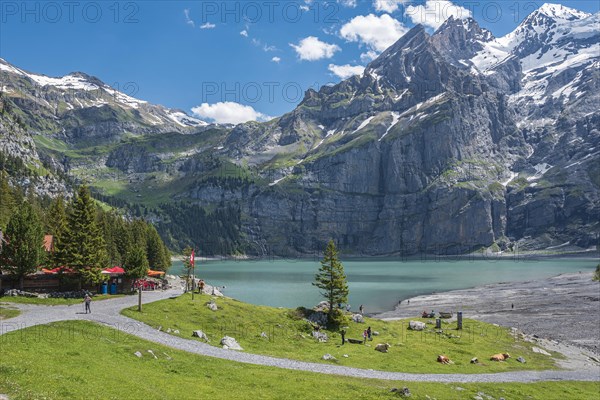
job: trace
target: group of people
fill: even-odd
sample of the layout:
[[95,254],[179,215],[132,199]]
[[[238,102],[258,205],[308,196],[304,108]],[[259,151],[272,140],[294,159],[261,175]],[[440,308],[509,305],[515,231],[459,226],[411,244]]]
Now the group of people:
[[[364,311],[365,309],[363,305],[361,304],[359,307],[359,313],[362,315],[364,315]],[[345,310],[347,311],[345,312],[351,312],[351,306],[350,304],[346,304]],[[342,305],[340,302],[337,307],[341,310],[342,309]]]

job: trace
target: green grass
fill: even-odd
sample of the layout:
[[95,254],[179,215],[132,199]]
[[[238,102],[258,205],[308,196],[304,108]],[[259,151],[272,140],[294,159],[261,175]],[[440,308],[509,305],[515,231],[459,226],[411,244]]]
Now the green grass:
[[20,311],[9,307],[1,306],[0,304],[0,321],[1,321],[18,316],[20,313]]
[[[339,365],[381,370],[423,373],[484,373],[517,370],[539,370],[556,368],[552,358],[532,352],[530,343],[518,341],[510,334],[508,329],[472,320],[465,320],[463,331],[457,331],[454,323],[444,324],[444,332],[461,338],[452,338],[437,334],[430,329],[427,333],[407,330],[408,321],[384,321],[367,318],[365,324],[349,322],[346,337],[361,339],[363,330],[369,326],[381,334],[366,345],[341,344],[341,338],[337,332],[327,332],[330,338],[328,343],[318,343],[311,336],[311,327],[296,310],[250,305],[230,298],[219,298],[215,301],[219,309],[216,313],[207,308],[206,303],[212,298],[208,295],[198,296],[192,302],[189,294],[176,298],[145,305],[143,313],[137,312],[135,307],[123,310],[123,314],[142,321],[154,327],[177,329],[182,337],[191,338],[192,331],[199,329],[206,332],[213,345],[219,345],[219,340],[226,335],[235,337],[246,352],[313,362],[332,363]],[[488,361],[492,354],[507,352],[514,356],[507,362],[494,362]],[[376,343],[388,343],[393,345],[387,355],[374,350]],[[455,365],[443,365],[436,362],[438,354],[444,354],[454,361]],[[320,358],[327,353],[333,355],[338,361],[325,361]],[[518,356],[523,356],[527,361],[526,365],[515,361]],[[477,357],[482,364],[470,364],[472,357]],[[268,339],[261,337],[262,331],[268,335]]]
[[[593,399],[600,389],[599,382],[544,382],[533,384],[452,384],[386,381],[327,376],[309,372],[285,370],[239,363],[194,355],[136,338],[123,331],[82,321],[72,321],[28,328],[21,331],[9,333],[0,337],[0,391],[14,400],[31,399],[226,399],[396,399],[401,397],[390,392],[391,388],[409,387],[413,399],[472,399],[479,391],[494,398],[521,399]],[[144,356],[140,359],[133,354],[138,350]],[[158,359],[151,356],[147,350],[152,350]]]
[[[15,296],[5,296],[0,298],[0,303],[16,303],[23,304],[46,305],[67,305],[82,304],[83,298],[78,299],[54,298],[34,298]],[[122,297],[125,295],[120,294],[116,295],[97,295],[92,298],[92,301],[100,301],[115,298]]]

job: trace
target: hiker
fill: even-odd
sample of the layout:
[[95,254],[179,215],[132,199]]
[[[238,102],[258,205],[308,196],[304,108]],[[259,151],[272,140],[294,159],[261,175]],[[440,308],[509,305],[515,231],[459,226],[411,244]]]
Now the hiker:
[[363,314],[364,308],[362,304],[361,304],[359,308],[359,311],[362,316]]
[[367,329],[367,336],[369,340],[372,340],[372,331],[370,325]]
[[346,306],[346,311],[349,312],[351,311],[351,306],[352,305],[348,304]]
[[407,300],[408,304],[409,306],[410,304],[410,300]]
[[202,278],[199,282],[199,293],[202,294],[204,289],[205,283],[203,279]]
[[511,309],[514,309],[514,303],[511,304]]
[[91,309],[90,306],[91,302],[91,298],[88,293],[87,295],[86,293],[85,299],[84,297],[85,311],[86,315],[88,312],[91,313]]
[[363,343],[366,344],[368,333],[367,335],[367,330],[364,330],[363,333]]
[[342,342],[341,344],[344,345],[345,341],[345,336],[346,332],[345,329],[343,329],[340,331]]

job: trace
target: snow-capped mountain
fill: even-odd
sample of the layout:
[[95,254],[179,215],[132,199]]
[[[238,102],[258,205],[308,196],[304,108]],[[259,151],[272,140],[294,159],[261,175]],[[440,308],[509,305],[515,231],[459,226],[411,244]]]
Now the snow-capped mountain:
[[[548,3],[528,16],[512,33],[498,39],[473,19],[448,19],[432,36],[418,24],[364,68],[364,74],[307,93],[295,110],[269,122],[205,127],[182,112],[152,105],[115,91],[94,78],[78,73],[55,79],[31,74],[0,61],[0,89],[13,111],[10,118],[0,117],[0,134],[13,135],[20,118],[23,144],[16,149],[11,139],[3,145],[17,155],[37,144],[44,158],[64,167],[71,175],[98,182],[97,188],[115,187],[114,180],[121,178],[122,191],[185,201],[214,210],[227,203],[239,206],[242,235],[250,252],[260,254],[267,247],[277,254],[311,253],[331,237],[338,240],[349,252],[384,255],[425,252],[454,253],[484,248],[585,249],[596,244],[600,226],[600,51],[599,16]],[[87,165],[95,162],[92,173]]]
[[[133,112],[140,122],[153,126],[172,126],[177,129],[207,126],[207,123],[192,117],[180,110],[169,109],[158,105],[154,105],[124,93],[124,91],[137,91],[135,84],[130,83],[120,90],[115,89],[96,78],[80,72],[72,73],[62,77],[50,77],[28,72],[14,66],[0,58],[0,89],[8,94],[18,91],[27,98],[42,107],[53,108],[55,116],[60,118],[60,114],[75,110],[80,110],[92,107],[116,107]],[[31,84],[23,86],[23,80]]]

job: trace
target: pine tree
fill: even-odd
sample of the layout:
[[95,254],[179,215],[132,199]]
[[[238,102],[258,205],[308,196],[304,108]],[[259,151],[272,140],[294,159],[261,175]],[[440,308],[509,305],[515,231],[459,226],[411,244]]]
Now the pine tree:
[[0,170],[0,229],[6,228],[15,207],[15,204],[13,192],[9,186],[6,172],[4,170]]
[[321,295],[329,302],[328,317],[328,323],[332,325],[339,324],[342,315],[338,312],[336,315],[335,308],[335,304],[346,303],[349,291],[343,266],[338,257],[338,253],[333,240],[330,240],[326,248],[323,260],[321,262],[321,266],[318,272],[315,276],[315,282],[312,284],[322,290]]
[[146,253],[151,268],[155,270],[166,271],[171,266],[170,255],[159,235],[155,227],[149,224],[146,229],[147,233],[146,242],[147,248]]
[[145,249],[138,247],[134,247],[128,254],[124,267],[128,276],[135,279],[139,279],[147,275],[149,267],[148,261],[146,257]]
[[6,243],[2,246],[1,261],[3,266],[18,277],[20,282],[20,288],[23,289],[23,281],[25,276],[36,271],[42,260],[44,251],[43,248],[43,228],[39,217],[29,202],[23,202],[18,208],[16,212],[11,218],[7,226],[6,233]]
[[49,262],[54,268],[63,266],[66,264],[66,260],[64,248],[64,242],[68,233],[67,215],[65,208],[64,198],[59,195],[52,203],[47,213],[46,222],[46,229],[47,233],[53,235],[53,241],[54,251]]
[[183,258],[182,256],[183,267],[185,271],[186,277],[186,291],[190,286],[190,276],[192,275],[192,271],[193,267],[191,261],[191,255],[193,250],[190,246],[186,246],[186,247],[183,251]]
[[75,199],[73,200],[72,209],[68,216],[68,235],[65,242],[65,254],[68,266],[73,267],[80,275],[85,282],[93,283],[97,283],[102,280],[101,269],[108,266],[106,248],[103,236],[98,226],[95,203],[90,195],[89,189],[85,186],[81,186]]

